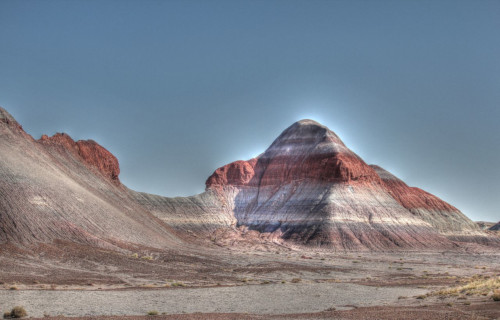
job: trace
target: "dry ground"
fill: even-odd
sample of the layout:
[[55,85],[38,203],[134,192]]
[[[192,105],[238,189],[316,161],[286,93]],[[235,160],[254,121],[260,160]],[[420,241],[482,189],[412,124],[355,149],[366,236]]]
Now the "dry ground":
[[295,250],[277,247],[266,251],[249,250],[245,252],[212,247],[199,252],[195,246],[183,252],[162,252],[148,248],[138,248],[120,253],[62,243],[23,250],[2,246],[0,271],[0,311],[4,312],[16,305],[23,305],[30,316],[41,317],[45,314],[50,316],[95,317],[126,315],[139,317],[154,309],[165,319],[433,319],[500,319],[500,302],[494,302],[489,295],[445,295],[431,294],[442,289],[466,284],[473,277],[492,278],[500,276],[500,251],[477,247],[454,252],[332,253],[310,250]]

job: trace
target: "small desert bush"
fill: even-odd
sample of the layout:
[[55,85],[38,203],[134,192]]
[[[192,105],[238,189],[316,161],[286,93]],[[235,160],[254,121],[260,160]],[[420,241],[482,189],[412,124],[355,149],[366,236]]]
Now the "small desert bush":
[[9,312],[7,312],[3,314],[4,319],[17,318],[22,318],[27,316],[27,313],[25,309],[21,306],[16,306]]
[[298,283],[302,281],[302,279],[298,278],[294,278],[290,281],[293,283]]
[[147,314],[147,315],[151,316],[155,316],[159,314],[158,311],[154,310],[150,310],[152,311],[148,311]]
[[495,290],[492,296],[492,299],[495,301],[500,301],[500,289],[496,289],[498,290]]
[[11,290],[18,290],[18,287],[16,286],[12,286],[8,289]]
[[144,256],[142,257],[141,258],[141,259],[146,260],[153,260],[153,257],[149,256]]

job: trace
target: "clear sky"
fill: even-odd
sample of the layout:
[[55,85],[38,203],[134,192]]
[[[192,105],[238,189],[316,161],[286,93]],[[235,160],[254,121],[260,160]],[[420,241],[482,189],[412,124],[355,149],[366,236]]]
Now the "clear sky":
[[132,189],[169,196],[188,195],[203,192],[205,179],[218,167],[235,160],[251,158],[264,151],[281,131],[297,120],[311,118],[325,124],[338,134],[348,146],[366,161],[388,169],[411,185],[420,187],[452,203],[474,220],[500,221],[500,1],[425,1],[344,1],[244,0],[118,1],[94,0],[32,1],[0,0],[0,103],[37,139],[44,133],[66,132],[75,139],[94,139],[115,154],[120,161],[122,182]]

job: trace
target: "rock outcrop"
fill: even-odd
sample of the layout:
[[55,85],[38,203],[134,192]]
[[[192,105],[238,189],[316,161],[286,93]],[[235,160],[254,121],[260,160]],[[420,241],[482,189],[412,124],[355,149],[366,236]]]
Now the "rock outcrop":
[[120,172],[118,161],[114,155],[94,141],[92,140],[85,140],[75,141],[68,135],[64,133],[57,133],[51,137],[44,135],[37,141],[50,149],[58,148],[62,151],[71,152],[80,157],[83,161],[86,164],[91,168],[95,169],[107,178],[114,182],[115,184],[119,185],[120,183],[118,176]]

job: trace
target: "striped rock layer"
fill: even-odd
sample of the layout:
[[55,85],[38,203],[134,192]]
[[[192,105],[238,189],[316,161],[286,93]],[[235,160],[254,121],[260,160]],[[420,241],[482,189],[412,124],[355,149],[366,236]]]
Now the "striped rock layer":
[[208,189],[225,195],[229,190],[234,195],[232,208],[238,225],[262,232],[278,232],[282,238],[304,244],[331,247],[337,249],[358,249],[435,247],[452,247],[449,239],[464,240],[484,236],[477,226],[457,209],[436,197],[420,189],[410,187],[380,167],[367,165],[363,160],[345,146],[341,140],[329,129],[311,120],[301,120],[284,131],[262,155],[248,161],[238,161],[217,169],[206,183]]
[[20,125],[4,110],[0,108],[0,244],[11,243],[20,244],[50,243],[56,240],[71,241],[96,246],[110,248],[128,247],[132,245],[163,247],[170,247],[180,242],[170,227],[162,222],[142,206],[138,204],[125,187],[118,180],[118,161],[111,153],[92,141],[73,141],[67,134],[57,134],[50,138],[45,136],[38,140],[25,133]]
[[93,141],[75,141],[65,133],[34,140],[4,109],[0,108],[0,245],[8,243],[21,244],[46,243],[61,240],[108,248],[126,248],[138,246],[161,248],[183,248],[187,243],[200,245],[223,235],[231,242],[251,239],[264,239],[282,244],[316,246],[334,250],[376,250],[421,248],[440,249],[456,246],[449,240],[484,241],[485,237],[478,227],[456,209],[436,197],[416,188],[411,188],[379,167],[369,166],[355,154],[329,129],[311,120],[299,121],[284,131],[262,155],[248,161],[236,161],[218,169],[207,179],[205,192],[194,196],[170,198],[133,191],[122,185],[118,177],[120,171],[117,159],[107,150]]

